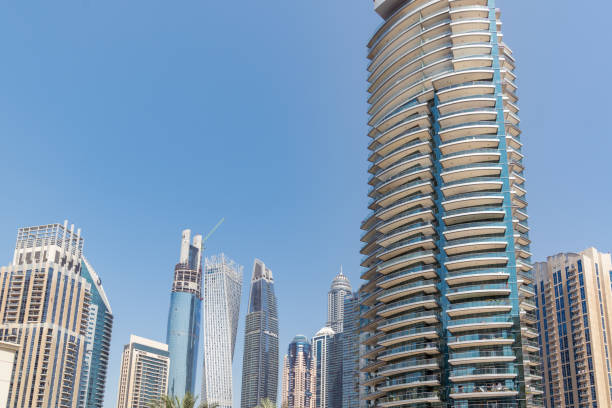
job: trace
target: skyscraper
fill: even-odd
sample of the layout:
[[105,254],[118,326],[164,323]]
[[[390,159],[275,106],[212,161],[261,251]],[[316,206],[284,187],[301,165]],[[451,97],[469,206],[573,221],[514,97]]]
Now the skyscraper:
[[358,387],[359,381],[358,375],[359,369],[359,298],[357,293],[345,296],[344,301],[344,314],[342,340],[342,408],[359,408],[359,391]]
[[203,299],[204,307],[203,322],[204,328],[203,343],[203,373],[201,397],[203,401],[218,404],[220,408],[232,408],[232,364],[239,316],[242,282],[242,266],[238,265],[228,258],[222,255],[205,259],[204,276],[204,294]]
[[49,407],[76,408],[79,403],[79,386],[81,382],[86,346],[86,337],[92,292],[91,285],[81,274],[81,259],[83,240],[78,229],[75,233],[73,224],[69,230],[67,221],[63,224],[52,224],[19,229],[12,265],[0,268],[0,341],[18,344],[7,407]]
[[612,395],[611,348],[610,339],[612,327],[612,264],[610,254],[598,252],[594,247],[578,253],[563,253],[548,257],[546,262],[536,263],[536,297],[537,313],[529,312],[528,318],[538,320],[539,334],[538,342],[532,341],[531,348],[535,350],[540,347],[545,396],[544,401],[546,407],[564,407],[568,408],[612,406]]
[[81,274],[91,285],[91,301],[89,307],[88,321],[86,335],[86,348],[80,390],[81,406],[87,408],[102,408],[103,406],[112,330],[113,316],[110,304],[102,285],[101,279],[86,258],[82,256]]
[[241,408],[252,408],[258,405],[262,399],[267,398],[273,402],[277,400],[278,377],[279,363],[277,302],[274,292],[274,279],[271,270],[261,261],[257,259],[254,262],[249,302],[249,308],[247,312],[245,327],[245,338],[243,360]]
[[352,290],[350,283],[348,279],[341,270],[339,274],[333,280],[330,290],[328,293],[328,317],[327,326],[331,327],[335,333],[341,333],[343,330],[344,302],[345,296],[350,295]]
[[315,394],[314,392],[315,406],[318,408],[340,408],[342,404],[342,370],[343,368],[342,333],[336,333],[329,327],[324,327],[315,334],[312,341],[313,354],[315,369]]
[[516,62],[510,49],[502,39],[500,15],[493,0],[376,0],[373,7],[384,20],[368,44],[370,168],[369,213],[362,224],[364,284],[361,306],[362,330],[369,333],[362,358],[367,359],[364,398],[377,406],[415,405],[430,406],[441,403],[448,407],[540,406],[538,356],[530,346],[537,335],[535,321],[529,316],[533,310],[534,280],[530,257],[525,191],[514,67]]
[[316,408],[314,395],[315,389],[315,367],[311,344],[304,335],[296,335],[288,347],[288,353],[284,358],[282,389],[282,406],[289,408]]
[[148,408],[152,402],[157,401],[167,393],[170,360],[167,345],[162,343],[133,335],[131,335],[129,344],[125,345],[123,350],[118,395],[117,408]]
[[201,316],[201,300],[202,276],[201,259],[202,239],[201,235],[196,235],[191,243],[191,230],[183,230],[182,237],[179,262],[175,267],[168,320],[167,333],[167,343],[171,362],[170,367],[168,389],[169,394],[180,398],[188,392],[194,394],[197,365],[197,361]]

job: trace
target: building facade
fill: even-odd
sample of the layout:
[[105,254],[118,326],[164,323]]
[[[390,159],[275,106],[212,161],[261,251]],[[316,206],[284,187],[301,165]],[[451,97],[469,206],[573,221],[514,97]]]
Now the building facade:
[[542,405],[537,337],[533,284],[522,147],[516,92],[515,60],[502,35],[500,15],[493,0],[376,0],[373,7],[383,20],[368,44],[369,109],[369,213],[363,223],[363,268],[362,332],[367,333],[364,353],[364,399],[372,406],[411,405],[457,407],[536,407]]
[[341,270],[339,274],[333,279],[330,290],[328,293],[328,315],[327,326],[332,328],[335,333],[341,333],[343,330],[344,306],[344,300],[345,296],[350,295],[352,291],[350,283],[348,279]]
[[0,342],[0,407],[7,407],[9,392],[13,375],[15,356],[20,347],[14,343]]
[[536,300],[539,335],[538,342],[540,349],[545,397],[545,406],[550,408],[563,406],[567,408],[600,407],[612,406],[612,374],[610,364],[610,339],[612,324],[612,264],[610,254],[598,252],[594,247],[578,253],[564,253],[548,257],[546,262],[536,263]]
[[162,343],[133,335],[131,335],[129,344],[125,345],[122,355],[121,370],[119,383],[117,408],[148,408],[154,401],[159,401],[161,397],[167,394],[168,387],[170,359],[167,345]]
[[167,328],[167,341],[171,364],[168,387],[168,394],[181,398],[188,392],[195,395],[195,386],[201,318],[202,296],[201,298],[202,280],[201,253],[202,249],[202,235],[196,235],[191,242],[191,230],[183,230],[182,237],[179,263],[175,266]]
[[279,361],[278,334],[278,317],[276,297],[274,293],[274,279],[271,270],[260,260],[256,259],[254,263],[249,300],[249,306],[246,317],[244,351],[243,355],[241,408],[255,408],[264,398],[276,403],[277,399]]
[[342,408],[359,408],[359,346],[360,342],[359,335],[359,299],[357,293],[344,297],[344,309],[342,355]]
[[340,408],[342,404],[343,344],[342,333],[336,333],[329,327],[324,327],[317,332],[313,338],[312,343],[314,363],[314,381],[315,385],[314,399],[316,408]]
[[301,335],[297,335],[288,346],[288,354],[284,357],[282,391],[282,406],[288,408],[314,408],[319,406],[315,404],[315,365],[313,355],[312,346],[305,336]]
[[86,335],[86,348],[80,390],[80,406],[88,408],[102,408],[103,406],[112,332],[113,318],[112,310],[99,276],[83,255],[81,266],[81,275],[91,286],[91,299],[89,307],[88,321]]
[[83,242],[80,231],[65,224],[52,224],[19,229],[12,265],[0,268],[0,341],[17,344],[18,348],[15,358],[13,375],[9,387],[7,407],[48,407],[75,408],[80,405],[79,388],[82,379],[86,345],[86,335],[91,297],[91,285],[81,274],[81,259]]
[[242,267],[231,260],[221,253],[221,255],[205,259],[204,271],[203,322],[203,371],[201,399],[211,404],[218,404],[220,408],[232,408],[232,367],[239,315],[242,283]]

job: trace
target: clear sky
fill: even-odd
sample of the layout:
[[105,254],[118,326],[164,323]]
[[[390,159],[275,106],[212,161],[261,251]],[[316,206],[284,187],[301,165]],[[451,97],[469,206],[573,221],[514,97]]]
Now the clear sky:
[[[369,0],[229,1],[88,0],[56,2],[12,2],[0,14],[0,121],[2,198],[0,202],[0,264],[11,261],[17,227],[71,220],[83,229],[86,255],[101,276],[115,315],[105,408],[115,406],[121,350],[131,333],[164,341],[173,268],[178,259],[181,229],[205,232],[223,216],[227,220],[209,241],[208,255],[223,251],[245,267],[245,282],[235,362],[235,404],[239,406],[244,314],[253,259],[260,258],[274,271],[280,314],[281,354],[296,333],[312,336],[326,321],[326,292],[341,263],[354,286],[358,287],[360,222],[366,214],[366,41],[380,22]],[[505,38],[518,60],[518,78],[534,261],[561,251],[578,251],[592,245],[609,252],[612,242],[610,162],[611,135],[607,120],[612,110],[609,54],[611,1],[593,0],[585,12],[568,1],[500,0]]]

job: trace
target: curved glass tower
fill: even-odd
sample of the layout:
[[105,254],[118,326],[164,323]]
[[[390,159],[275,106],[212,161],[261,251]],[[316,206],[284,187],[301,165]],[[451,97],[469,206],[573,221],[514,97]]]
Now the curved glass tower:
[[362,330],[369,334],[361,357],[366,360],[362,385],[367,387],[366,400],[380,407],[410,406],[479,407],[535,407],[542,406],[532,270],[530,257],[521,142],[512,51],[503,41],[500,18],[494,0],[375,0],[374,8],[384,20],[368,44],[369,71],[370,213],[363,222],[363,273]]
[[249,305],[246,317],[244,351],[243,355],[241,408],[254,408],[264,399],[268,399],[275,403],[277,398],[279,359],[278,336],[278,318],[276,297],[274,293],[274,279],[271,270],[261,261],[256,258],[253,268]]
[[202,237],[197,234],[190,245],[191,230],[185,230],[182,234],[180,260],[175,269],[168,320],[167,333],[167,341],[170,360],[170,370],[168,386],[168,394],[181,397],[188,392],[194,394],[201,316],[201,298],[202,276],[201,259]]

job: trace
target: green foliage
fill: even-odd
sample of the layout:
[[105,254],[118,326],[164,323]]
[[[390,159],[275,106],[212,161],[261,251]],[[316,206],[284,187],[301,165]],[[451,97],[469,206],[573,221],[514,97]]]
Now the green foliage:
[[267,398],[265,398],[261,400],[259,404],[256,408],[276,408],[276,404],[269,399]]
[[203,402],[196,406],[198,397],[191,394],[187,393],[181,401],[178,397],[174,397],[167,395],[162,396],[158,401],[154,401],[148,404],[149,408],[218,408],[219,404],[215,403]]

